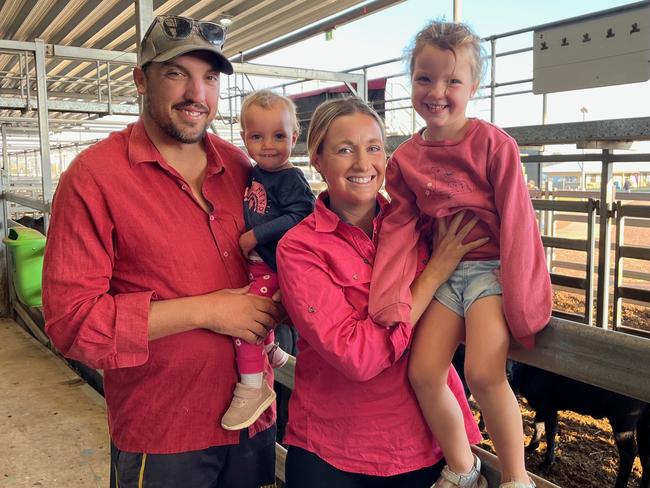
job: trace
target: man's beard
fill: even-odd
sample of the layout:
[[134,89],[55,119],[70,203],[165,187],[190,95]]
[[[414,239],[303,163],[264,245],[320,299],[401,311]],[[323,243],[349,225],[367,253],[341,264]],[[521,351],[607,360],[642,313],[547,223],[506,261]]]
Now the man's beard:
[[[209,124],[206,124],[198,134],[190,134],[185,131],[174,123],[171,118],[167,119],[151,108],[151,104],[147,103],[146,105],[146,109],[152,119],[166,134],[179,142],[186,144],[193,144],[201,141],[204,137]],[[178,105],[173,108],[178,108]]]

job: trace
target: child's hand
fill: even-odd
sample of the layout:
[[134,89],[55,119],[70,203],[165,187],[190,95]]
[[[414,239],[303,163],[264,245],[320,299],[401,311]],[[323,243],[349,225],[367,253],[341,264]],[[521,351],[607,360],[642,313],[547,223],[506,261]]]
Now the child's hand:
[[251,251],[255,248],[258,242],[254,234],[253,230],[249,230],[240,236],[239,243],[240,248],[244,256],[247,257]]

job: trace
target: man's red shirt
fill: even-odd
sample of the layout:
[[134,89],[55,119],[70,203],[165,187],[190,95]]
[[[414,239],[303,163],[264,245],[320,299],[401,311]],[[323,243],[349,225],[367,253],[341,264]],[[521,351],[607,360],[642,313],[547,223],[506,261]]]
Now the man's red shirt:
[[[148,341],[148,317],[151,301],[199,295],[223,289],[244,287],[248,282],[245,264],[237,242],[243,229],[242,200],[251,162],[241,150],[209,133],[204,140],[208,163],[202,194],[214,209],[207,214],[196,201],[188,184],[163,158],[147,135],[142,120],[83,151],[62,175],[54,198],[45,256],[43,279],[43,302],[47,332],[62,354],[104,371],[104,384],[112,442],[122,451],[156,453],[177,453],[238,442],[239,433],[222,430],[220,420],[230,402],[237,375],[231,338],[202,328]],[[275,412],[269,409],[251,429],[251,434],[268,428],[274,420]]]

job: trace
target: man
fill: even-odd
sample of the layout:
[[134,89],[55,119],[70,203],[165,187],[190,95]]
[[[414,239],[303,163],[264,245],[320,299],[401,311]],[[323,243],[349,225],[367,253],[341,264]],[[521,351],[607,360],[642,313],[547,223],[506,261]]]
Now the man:
[[275,446],[274,410],[270,409],[248,431],[228,432],[219,426],[237,380],[231,335],[259,343],[275,325],[280,312],[273,300],[246,294],[247,274],[237,241],[243,229],[242,197],[251,166],[243,151],[205,131],[217,112],[220,73],[232,74],[233,67],[221,51],[225,34],[219,25],[180,17],[156,17],[141,43],[139,66],[134,69],[134,81],[145,105],[138,122],[83,151],[61,178],[54,200],[45,256],[43,294],[47,333],[61,353],[104,371],[104,384],[111,438],[111,488],[146,486],[195,488],[220,487],[256,487],[274,484]]

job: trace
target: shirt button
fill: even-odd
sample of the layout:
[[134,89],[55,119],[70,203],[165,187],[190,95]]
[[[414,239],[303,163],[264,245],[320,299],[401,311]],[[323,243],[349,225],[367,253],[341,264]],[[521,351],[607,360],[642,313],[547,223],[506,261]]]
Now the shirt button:
[[358,280],[358,273],[357,275],[356,273],[352,275],[353,280]]
[[310,313],[314,313],[316,311],[315,307],[311,306],[309,307],[308,308],[308,312]]
[[181,186],[182,191],[183,190],[187,190],[187,185],[183,184]]
[[226,251],[222,254],[226,257],[230,256],[229,255],[229,252],[227,251]]
[[210,215],[209,218],[210,221],[214,221],[215,219],[214,215]]

